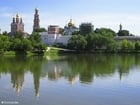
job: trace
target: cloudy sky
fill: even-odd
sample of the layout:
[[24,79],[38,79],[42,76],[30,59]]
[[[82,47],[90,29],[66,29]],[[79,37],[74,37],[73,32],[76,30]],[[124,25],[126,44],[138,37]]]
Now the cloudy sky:
[[117,32],[119,28],[119,26],[120,22],[123,26],[123,29],[131,30],[129,31],[132,33],[140,36],[140,0],[1,0],[0,5],[0,28],[4,31],[10,31],[10,25],[12,21],[12,17],[16,15],[16,13],[17,13],[23,17],[23,21],[25,25],[25,31],[31,33],[32,31],[34,13],[34,9],[37,7],[39,9],[40,19],[40,26],[43,27],[47,28],[48,25],[59,25],[60,27],[64,27],[68,22],[70,18],[72,18],[74,23],[78,27],[80,23],[85,22],[92,22],[92,23],[95,27],[96,28],[105,27],[110,28],[116,31]]

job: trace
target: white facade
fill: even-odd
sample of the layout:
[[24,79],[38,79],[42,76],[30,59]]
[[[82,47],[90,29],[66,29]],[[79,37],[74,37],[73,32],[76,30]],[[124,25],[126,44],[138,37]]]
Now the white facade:
[[60,34],[49,34],[46,32],[41,32],[40,35],[41,35],[41,39],[43,43],[48,45],[52,45],[56,43],[60,43],[64,45],[67,45],[68,44],[68,40],[73,36],[67,35],[63,36]]
[[68,27],[66,25],[64,29],[64,34],[68,35],[72,35],[73,31],[74,32],[79,30],[75,27],[73,26]]

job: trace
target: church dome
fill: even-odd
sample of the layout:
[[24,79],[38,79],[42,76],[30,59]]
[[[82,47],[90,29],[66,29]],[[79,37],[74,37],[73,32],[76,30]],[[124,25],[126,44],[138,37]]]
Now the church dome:
[[69,27],[74,26],[73,22],[72,24],[72,20],[71,18],[68,24]]

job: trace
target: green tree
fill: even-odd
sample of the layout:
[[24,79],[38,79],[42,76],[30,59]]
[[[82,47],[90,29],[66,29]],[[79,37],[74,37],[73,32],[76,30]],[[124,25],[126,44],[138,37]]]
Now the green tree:
[[30,40],[26,38],[27,39],[23,39],[21,42],[21,50],[25,51],[23,52],[30,51],[32,49],[32,45]]
[[135,50],[138,50],[136,51],[140,50],[140,41],[136,41],[135,44]]
[[96,29],[95,32],[90,34],[86,36],[87,44],[86,48],[89,50],[94,50],[99,49],[110,50],[108,51],[112,50],[111,51],[115,49],[115,42],[113,36],[117,35],[116,34],[113,30],[104,28],[100,28],[102,29]]
[[124,52],[130,52],[134,50],[134,44],[131,42],[127,40],[122,40],[120,45],[121,47],[121,51]]
[[23,39],[24,37],[24,33],[22,32],[17,32],[15,33],[14,34],[14,38]]
[[4,35],[0,35],[0,50],[4,52],[5,51],[9,50],[10,46],[11,42],[10,44],[10,38],[9,37]]
[[64,28],[59,28],[59,33],[62,35],[64,35]]
[[33,52],[38,53],[44,53],[44,50],[46,50],[46,45],[42,43],[36,43],[33,47]]
[[84,50],[87,44],[87,42],[84,37],[85,36],[77,35],[73,35],[68,42],[68,48],[76,50]]
[[18,38],[14,38],[12,41],[11,48],[13,51],[21,51],[21,40]]
[[9,36],[8,32],[6,31],[5,30],[2,34],[2,35],[7,36]]
[[111,29],[107,28],[102,28],[98,29],[98,27],[95,31],[95,33],[96,33],[100,34],[104,36],[111,37],[116,36],[116,32]]
[[35,32],[33,32],[30,37],[30,40],[34,43],[40,43],[41,41],[41,35],[40,37],[39,33]]
[[94,31],[93,27],[95,27],[91,24],[93,23],[82,23],[79,28],[81,36],[82,35],[86,35],[92,33]]
[[71,34],[74,35],[79,35],[81,33],[79,31],[75,31]]
[[38,28],[40,29],[35,29],[34,32],[46,32],[48,31],[44,28]]
[[128,30],[121,30],[118,32],[118,36],[130,36],[130,34]]

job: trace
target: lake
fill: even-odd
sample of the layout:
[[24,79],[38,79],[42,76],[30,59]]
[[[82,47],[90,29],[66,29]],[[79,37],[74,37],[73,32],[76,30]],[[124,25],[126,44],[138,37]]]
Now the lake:
[[136,54],[137,55],[131,54],[122,54],[118,55],[112,54],[80,54],[76,55],[69,55],[51,56],[47,56],[43,57],[39,56],[28,57],[22,56],[10,57],[4,56],[6,57],[0,57],[0,105],[140,105],[140,98],[139,100],[140,94],[140,55]]

